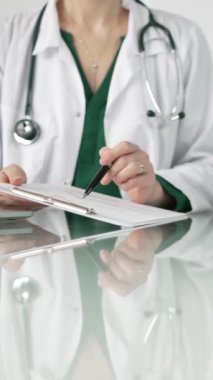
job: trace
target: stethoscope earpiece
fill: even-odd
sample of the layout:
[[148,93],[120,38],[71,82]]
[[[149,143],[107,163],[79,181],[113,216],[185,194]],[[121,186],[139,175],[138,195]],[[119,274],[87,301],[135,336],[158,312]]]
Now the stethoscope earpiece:
[[170,120],[175,121],[176,120],[180,120],[184,118],[185,118],[185,112],[182,111],[178,113],[170,116]]
[[178,115],[179,115],[179,119],[181,119],[185,118],[185,112],[181,111]]
[[22,144],[25,145],[29,145],[36,141],[38,138],[40,134],[40,127],[37,122],[34,121],[28,116],[18,121],[15,126],[14,131],[14,137],[17,142]]
[[[177,114],[173,115],[170,116],[170,120],[174,121],[176,120],[180,120],[184,118],[185,118],[186,114],[185,116],[185,112],[182,111]],[[155,117],[157,116],[156,112],[155,112],[152,110],[148,110],[146,113],[147,116],[151,118]]]

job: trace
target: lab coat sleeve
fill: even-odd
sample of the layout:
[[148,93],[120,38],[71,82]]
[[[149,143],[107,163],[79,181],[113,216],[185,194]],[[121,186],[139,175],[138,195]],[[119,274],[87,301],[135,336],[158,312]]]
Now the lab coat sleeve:
[[[213,186],[213,69],[211,57],[206,41],[202,33],[197,26],[193,25],[188,32],[188,44],[180,42],[179,50],[185,90],[184,108],[186,113],[186,117],[180,121],[179,130],[176,143],[172,168],[159,170],[156,173],[165,179],[178,189],[183,192],[190,201],[193,211],[205,210],[213,208],[213,194],[212,190]],[[183,33],[185,39],[186,34]]]
[[7,33],[6,34],[7,24],[7,19],[0,19],[0,96],[1,96],[3,72],[4,72],[4,68],[6,57],[6,52],[8,44],[9,37]]
[[7,52],[9,44],[11,34],[9,24],[10,26],[9,18],[0,18],[0,168],[2,168],[2,121],[1,117],[2,97],[2,89],[3,83],[4,69],[6,62]]

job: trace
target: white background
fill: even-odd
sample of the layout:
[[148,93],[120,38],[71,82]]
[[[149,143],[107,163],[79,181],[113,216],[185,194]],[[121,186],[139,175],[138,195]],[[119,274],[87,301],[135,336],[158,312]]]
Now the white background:
[[[191,19],[195,21],[200,25],[207,37],[212,53],[213,55],[213,29],[212,25],[213,9],[213,0],[145,0],[146,4],[153,7],[168,10],[166,11],[177,13]],[[46,0],[0,0],[0,14],[2,15],[14,13],[21,10],[36,9],[40,7]],[[134,0],[127,0],[132,1]]]

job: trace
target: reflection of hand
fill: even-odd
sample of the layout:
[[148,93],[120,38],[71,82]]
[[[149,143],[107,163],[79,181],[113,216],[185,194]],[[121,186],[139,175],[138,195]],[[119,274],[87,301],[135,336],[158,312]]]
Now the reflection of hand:
[[[13,196],[8,195],[6,194],[0,193],[0,204],[1,208],[11,209],[26,210],[30,210],[35,211],[40,209],[45,206],[43,206],[34,202],[33,202]],[[27,178],[25,173],[22,168],[17,165],[13,164],[12,164],[1,170],[0,171],[0,183],[7,183],[11,184],[15,186],[19,186],[26,182]]]
[[[17,260],[7,259],[7,254],[19,252],[23,250],[27,250],[38,247],[47,245],[51,245],[56,243],[60,241],[60,238],[56,235],[37,226],[25,220],[19,220],[17,226],[15,221],[11,221],[10,224],[12,229],[17,227],[20,229],[22,226],[24,230],[25,229],[29,228],[31,232],[25,233],[1,235],[0,238],[0,254],[1,258],[0,265],[3,265],[5,269],[11,270],[15,270],[19,267],[23,260]],[[1,260],[3,255],[5,255],[5,260]]]
[[98,283],[101,288],[110,288],[115,292],[121,295],[125,295],[131,292],[146,281],[148,274],[150,271],[152,266],[154,254],[161,243],[163,239],[163,234],[160,227],[151,227],[153,228],[139,229],[135,230],[124,240],[116,245],[111,253],[106,250],[102,250],[100,253],[101,258],[108,269],[106,272],[100,272],[98,278]]

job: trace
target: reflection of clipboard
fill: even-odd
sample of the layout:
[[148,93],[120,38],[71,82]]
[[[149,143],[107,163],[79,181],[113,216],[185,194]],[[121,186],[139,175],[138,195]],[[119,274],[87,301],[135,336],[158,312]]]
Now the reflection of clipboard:
[[12,220],[11,221],[7,220],[8,221],[0,221],[0,236],[16,235],[25,234],[30,234],[33,232],[33,228],[29,224],[17,223],[16,221]]
[[150,206],[138,204],[130,201],[106,195],[93,192],[87,197],[83,199],[84,190],[73,186],[63,185],[39,184],[25,184],[19,187],[13,186],[9,184],[0,184],[0,191],[14,196],[30,200],[40,204],[53,207],[101,221],[121,226],[137,226],[158,224],[178,220],[185,219],[187,216],[182,213],[172,211]]
[[[60,241],[59,242],[60,238],[58,236],[58,240],[55,244],[51,244],[41,245],[35,246],[29,249],[23,249],[19,251],[9,253],[5,256],[14,260],[18,260],[24,258],[41,255],[48,254],[48,255],[61,252],[62,251],[84,247],[86,247],[91,257],[91,259],[95,252],[93,248],[93,244],[98,241],[119,236],[126,236],[133,228],[126,228],[126,229],[108,232],[75,239],[74,240]],[[0,255],[0,261],[6,257]],[[95,261],[95,257],[93,257],[93,261]],[[99,261],[99,268],[101,265]],[[98,261],[96,264],[98,265]]]
[[[106,266],[102,261],[99,256],[100,245],[107,242],[107,246],[112,245],[111,243],[115,244],[115,239],[121,238],[124,239],[128,237],[131,232],[138,230],[142,230],[151,228],[155,228],[157,226],[143,226],[145,227],[128,228],[120,229],[113,231],[103,233],[79,238],[72,240],[60,241],[60,237],[50,233],[53,236],[57,237],[57,242],[53,244],[39,245],[35,246],[30,249],[24,249],[17,252],[11,253],[6,255],[6,258],[11,258],[12,260],[16,260],[23,259],[29,257],[33,257],[38,255],[51,254],[63,252],[67,250],[82,248],[86,248],[87,252],[91,259],[98,268],[105,271]],[[187,233],[190,225],[190,219],[186,219],[188,220],[174,222],[174,223],[162,225],[158,228],[163,228],[169,226],[172,228],[172,234],[169,233],[170,244],[172,245],[176,240],[178,240]],[[177,230],[179,231],[181,229],[182,233],[177,235]],[[174,238],[171,242],[171,237],[175,234]],[[0,260],[5,257],[0,255]],[[156,249],[156,253],[160,252]],[[42,229],[44,232],[46,231]]]
[[9,258],[24,252],[28,253],[34,250],[42,250],[44,246],[58,244],[61,240],[59,236],[32,223],[25,219],[18,219],[14,220],[0,221],[0,260],[6,260]]
[[31,211],[19,210],[5,209],[1,209],[0,207],[0,223],[4,220],[14,219],[27,218],[32,216],[33,214],[33,212]]

